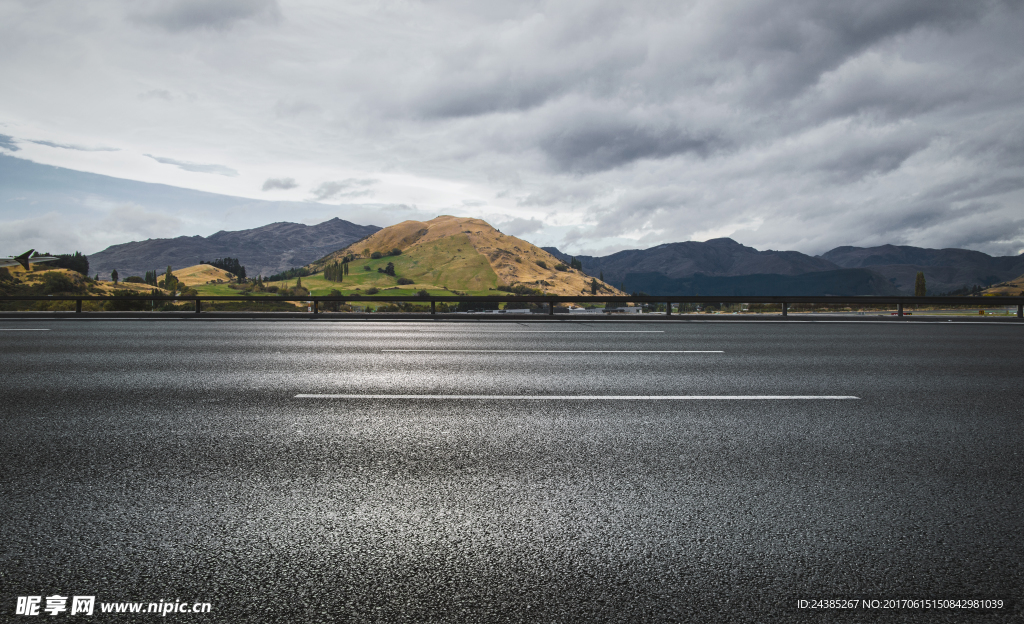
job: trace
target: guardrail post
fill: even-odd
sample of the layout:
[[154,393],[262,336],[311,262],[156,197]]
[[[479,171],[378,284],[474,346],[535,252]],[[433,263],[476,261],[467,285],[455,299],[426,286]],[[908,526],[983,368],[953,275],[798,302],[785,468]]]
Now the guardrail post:
[[549,316],[553,316],[554,312],[555,303],[553,301],[549,301]]
[[1020,318],[1024,318],[1024,304],[1018,304],[1017,309],[1017,317]]
[[899,302],[898,307],[897,317],[903,317],[904,315],[904,311],[903,304]]
[[666,314],[667,316],[671,316],[672,312],[672,302],[667,302],[666,307]]
[[76,307],[75,312],[78,313],[82,313],[82,300],[77,298],[76,303]]
[[431,314],[434,315],[436,314],[436,301],[433,300],[429,303],[431,303]]
[[318,307],[319,301],[314,299],[313,304],[313,314],[319,314],[319,305]]
[[788,303],[783,302],[782,305],[782,316],[786,317],[787,315],[788,317]]
[[201,310],[201,300],[197,298],[195,301],[195,312],[196,314],[200,314]]

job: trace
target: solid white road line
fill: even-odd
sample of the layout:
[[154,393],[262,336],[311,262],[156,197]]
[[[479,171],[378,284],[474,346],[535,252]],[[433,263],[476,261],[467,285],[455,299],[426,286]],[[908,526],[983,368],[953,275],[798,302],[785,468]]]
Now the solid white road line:
[[381,352],[402,353],[520,353],[663,353],[667,354],[676,353],[724,353],[724,351],[669,350],[502,350],[480,349],[385,349]]
[[[497,334],[516,333],[664,333],[664,330],[480,330],[472,333],[493,333]],[[445,330],[437,329],[420,329],[419,332],[445,332]]]
[[50,331],[50,329],[46,328],[0,328],[0,331]]
[[679,395],[675,396],[663,395],[396,395],[346,394],[298,394],[293,398],[312,399],[416,399],[469,400],[856,400],[860,398],[855,396],[780,395]]

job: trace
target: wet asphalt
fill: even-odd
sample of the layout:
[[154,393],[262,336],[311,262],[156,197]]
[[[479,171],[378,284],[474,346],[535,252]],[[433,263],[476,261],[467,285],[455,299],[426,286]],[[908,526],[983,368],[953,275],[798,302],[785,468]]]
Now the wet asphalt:
[[[96,595],[97,601],[210,602],[210,614],[169,614],[166,619],[187,622],[1018,622],[1024,620],[1024,332],[1022,324],[912,323],[352,323],[229,321],[6,321],[0,321],[0,540],[0,621],[33,621],[14,614],[17,595]],[[1003,609],[800,609],[799,599],[1000,599]],[[514,397],[535,396],[857,396],[851,399],[713,400],[525,400]],[[152,621],[160,615],[95,614],[92,621]],[[393,395],[501,395],[500,399],[386,398]],[[372,398],[295,398],[298,394],[376,395]],[[65,613],[45,620],[91,621]]]

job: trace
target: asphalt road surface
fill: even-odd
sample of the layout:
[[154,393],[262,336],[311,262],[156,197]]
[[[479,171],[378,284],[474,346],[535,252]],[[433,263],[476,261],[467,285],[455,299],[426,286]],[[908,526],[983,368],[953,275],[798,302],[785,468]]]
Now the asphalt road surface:
[[[211,604],[209,613],[168,613],[166,621],[295,622],[338,621],[424,622],[1021,622],[1024,611],[1024,324],[908,323],[360,323],[225,321],[6,321],[0,321],[3,376],[0,397],[0,618],[12,621],[156,621],[158,614],[101,613],[100,603]],[[95,615],[16,616],[19,596],[95,596]],[[913,608],[912,600],[1002,600],[1003,608]],[[820,599],[857,600],[855,609],[811,609]]]

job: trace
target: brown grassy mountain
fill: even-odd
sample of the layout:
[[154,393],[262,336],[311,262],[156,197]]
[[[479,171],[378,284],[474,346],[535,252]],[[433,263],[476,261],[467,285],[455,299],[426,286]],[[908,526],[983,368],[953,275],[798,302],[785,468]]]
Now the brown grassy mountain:
[[982,295],[1013,296],[1024,296],[1024,274],[1014,279],[1000,283],[982,291]]
[[[497,284],[509,286],[520,284],[552,294],[570,296],[590,293],[591,277],[570,268],[563,271],[555,268],[562,261],[525,240],[503,234],[483,220],[450,216],[440,216],[427,222],[407,221],[382,229],[365,239],[318,260],[312,266],[318,269],[350,253],[364,259],[375,252],[387,254],[394,249],[400,249],[403,256],[429,258],[430,267],[424,267],[425,275],[432,275],[433,284],[459,290],[477,290],[470,282],[479,280],[481,272],[493,272]],[[621,294],[618,290],[598,280],[602,294]]]

